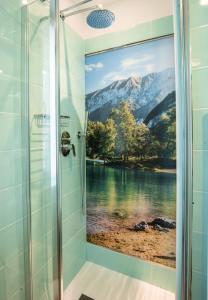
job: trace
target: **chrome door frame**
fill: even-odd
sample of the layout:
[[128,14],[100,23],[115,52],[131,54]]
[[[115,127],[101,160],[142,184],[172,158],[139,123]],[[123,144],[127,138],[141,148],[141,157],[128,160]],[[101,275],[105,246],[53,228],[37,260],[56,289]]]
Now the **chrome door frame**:
[[[50,160],[51,170],[51,186],[53,190],[53,219],[55,224],[53,234],[53,253],[55,253],[52,263],[53,265],[53,300],[63,300],[63,280],[62,257],[62,210],[60,192],[60,166],[59,157],[60,141],[59,126],[60,104],[59,55],[59,0],[50,0],[49,4],[50,14],[50,47],[49,51],[50,61],[49,65],[50,69],[50,140],[51,156]],[[23,101],[22,102],[22,144],[24,151],[25,159],[23,159],[23,175],[24,201],[25,205],[24,210],[25,220],[24,225],[25,247],[26,251],[25,258],[25,296],[27,300],[33,300],[32,267],[32,224],[31,197],[30,158],[30,125],[29,110],[30,106],[29,95],[29,47],[28,24],[28,6],[29,6],[39,0],[35,0],[28,3],[29,4],[21,6],[22,20],[22,28],[21,32],[22,36],[22,51],[21,55],[22,63],[21,67],[22,71],[22,83],[21,88]]]
[[54,218],[57,222],[56,229],[56,233],[54,247],[57,251],[56,262],[54,265],[54,300],[63,300],[63,268],[62,245],[62,205],[61,201],[60,180],[60,174],[61,176],[60,167],[59,155],[60,145],[60,54],[59,23],[60,18],[59,5],[59,0],[51,0],[50,3],[50,98],[51,108],[50,112],[51,122],[51,148],[54,153],[52,156],[51,164],[51,171],[52,169],[51,178],[53,179],[56,186],[56,195],[54,205]]
[[189,0],[174,0],[174,19],[176,72],[177,120],[177,240],[176,263],[176,300],[192,300],[192,230],[193,208],[193,123],[192,108],[191,85],[191,65],[190,42],[189,6]]

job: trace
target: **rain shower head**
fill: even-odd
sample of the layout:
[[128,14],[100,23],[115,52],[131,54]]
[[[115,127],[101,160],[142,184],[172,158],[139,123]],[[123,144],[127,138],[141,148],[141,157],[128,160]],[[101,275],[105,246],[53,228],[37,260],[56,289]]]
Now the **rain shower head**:
[[81,9],[75,10],[74,9],[85,4],[92,1],[93,0],[82,0],[82,1],[78,3],[64,9],[60,11],[60,16],[63,21],[68,17],[87,12],[87,11],[91,11],[87,18],[87,23],[90,27],[98,29],[102,29],[105,28],[110,27],[115,20],[115,16],[114,13],[108,10],[103,8],[102,4],[99,4]]
[[97,29],[102,29],[110,27],[115,20],[115,16],[114,13],[108,10],[104,9],[98,9],[93,11],[88,15],[87,20],[87,24],[91,27]]

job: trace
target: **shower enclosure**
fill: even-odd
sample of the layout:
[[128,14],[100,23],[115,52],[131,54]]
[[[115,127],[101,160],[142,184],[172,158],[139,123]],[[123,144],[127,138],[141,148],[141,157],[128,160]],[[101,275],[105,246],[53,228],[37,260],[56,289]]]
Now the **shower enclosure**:
[[[24,150],[23,162],[24,200],[26,204],[24,228],[25,242],[24,251],[25,279],[25,300],[64,300],[63,291],[85,261],[86,250],[85,181],[85,167],[84,154],[85,144],[84,139],[86,127],[83,92],[84,88],[84,64],[85,46],[73,32],[64,24],[63,10],[60,17],[59,0],[35,0],[23,5],[21,9],[22,17],[22,100],[22,143]],[[190,286],[191,280],[189,276],[191,268],[190,236],[191,230],[191,168],[184,165],[186,160],[191,158],[191,124],[189,100],[189,85],[190,79],[188,65],[189,61],[188,42],[186,0],[180,1],[175,0],[175,34],[177,65],[177,86],[178,98],[177,103],[178,133],[178,203],[182,203],[178,206],[177,225],[177,300],[190,300]],[[78,87],[75,82],[80,82]]]
[[59,299],[61,294],[61,281],[59,280],[61,271],[60,254],[61,237],[60,232],[61,231],[59,193],[59,167],[58,162],[59,156],[58,141],[59,137],[58,128],[59,117],[58,84],[59,79],[58,70],[58,59],[57,20],[56,16],[58,10],[56,1],[30,1],[32,2],[22,7],[22,93],[24,96],[22,106],[22,113],[23,143],[25,146],[23,173],[25,185],[25,198],[27,219],[25,223],[25,249],[29,249],[25,253],[26,279],[26,299]]

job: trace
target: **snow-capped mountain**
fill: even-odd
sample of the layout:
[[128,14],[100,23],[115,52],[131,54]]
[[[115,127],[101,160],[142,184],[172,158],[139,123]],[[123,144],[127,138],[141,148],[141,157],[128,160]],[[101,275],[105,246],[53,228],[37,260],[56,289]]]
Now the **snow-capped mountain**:
[[149,113],[171,93],[175,90],[175,78],[174,69],[167,69],[157,73],[152,73],[147,75],[143,77],[131,77],[125,80],[120,80],[114,82],[108,86],[102,89],[86,95],[86,107],[89,112],[89,118],[92,120],[96,120],[105,121],[109,115],[113,107],[117,107],[121,101],[127,100],[131,102],[133,111],[135,116],[138,121],[145,119]]

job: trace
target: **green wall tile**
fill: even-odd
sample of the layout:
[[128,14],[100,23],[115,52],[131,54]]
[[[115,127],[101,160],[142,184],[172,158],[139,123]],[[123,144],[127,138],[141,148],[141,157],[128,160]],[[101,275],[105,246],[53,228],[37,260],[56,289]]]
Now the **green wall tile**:
[[20,289],[22,290],[19,290],[13,294],[9,300],[21,300],[25,299],[26,295],[25,294],[25,289],[23,288]]
[[133,28],[126,31],[117,32],[103,35],[103,36],[86,40],[85,45],[85,50],[86,54],[87,54],[103,50],[121,46],[128,44],[137,42],[173,33],[173,20],[172,15],[168,17],[162,18],[154,21],[138,25]]
[[24,214],[22,196],[22,186],[20,185],[18,186],[9,188],[4,190],[0,190],[0,208],[1,206],[0,215],[0,230],[5,227],[12,223],[13,223],[17,220],[21,220]]
[[159,36],[167,35],[172,34],[174,30],[173,29],[173,17],[171,16],[167,16],[169,17],[166,17],[156,20],[152,22],[152,36],[153,38]]
[[20,117],[12,114],[8,114],[0,113],[0,135],[1,137],[0,150],[13,150],[20,149],[21,147],[21,121]]
[[5,279],[6,289],[6,298],[4,299],[9,299],[15,292],[19,290],[24,289],[25,281],[25,276],[24,271],[25,273],[24,264],[24,255],[23,253],[11,260],[6,264],[4,269],[4,273],[6,280]]
[[85,234],[86,236],[85,228],[83,228],[66,243],[63,248],[63,254],[64,270],[63,268],[64,274],[64,287],[66,288],[74,277],[78,272],[86,260],[85,245],[86,245],[85,240]]
[[194,125],[193,130],[193,149],[196,150],[208,150],[208,109],[204,109],[200,110],[194,110],[193,113],[193,121]]
[[207,181],[208,175],[208,158],[207,151],[194,151],[193,154],[193,187],[194,191],[203,191],[208,192],[208,179]]
[[21,184],[22,182],[22,166],[21,162],[22,154],[20,150],[19,151],[15,151],[11,150],[13,151],[7,151],[1,152],[1,155],[2,159],[0,159],[0,169],[5,171],[0,173],[0,189],[7,188],[11,186]]
[[18,23],[17,23],[16,19],[15,19],[3,9],[0,6],[0,37],[11,41],[15,41],[16,37],[16,35],[19,35],[21,30],[21,25]]
[[193,231],[202,233],[207,234],[208,234],[208,220],[207,216],[208,202],[208,193],[202,192],[198,192],[194,191],[193,196],[194,205],[193,206]]
[[[78,188],[72,192],[68,194],[63,198],[62,199],[62,206],[63,210],[62,214],[63,220],[67,218],[68,216],[74,212],[79,210],[80,208],[81,202],[81,194],[80,187],[76,187]],[[70,202],[69,200],[70,198]],[[64,235],[64,232],[63,233]]]
[[[79,207],[79,210],[67,216],[67,218],[63,219],[62,229],[63,231],[63,235],[62,242],[63,240],[63,245],[68,242],[68,240],[72,238],[80,229],[84,227],[85,223],[83,212],[82,212]],[[77,200],[79,200],[78,198]]]
[[69,170],[65,170],[62,172],[61,189],[62,193],[62,197],[64,197],[68,194],[69,194],[73,191],[78,187],[80,187],[80,171],[76,166],[70,170],[70,173]]
[[[156,286],[163,288],[170,291],[175,292],[176,290],[176,273],[175,269],[171,269],[167,267],[159,266],[155,264],[152,265],[152,270],[151,283]],[[150,281],[148,280],[147,280],[148,282]]]
[[18,41],[18,35],[15,40],[16,41],[11,41],[0,37],[0,55],[1,59],[0,62],[0,66],[1,74],[6,75],[8,75],[19,79],[20,77],[20,48],[15,46],[20,43],[20,38]]
[[16,22],[18,25],[21,21],[21,14],[22,0],[9,0],[11,1],[5,0],[1,0],[0,3],[0,7],[1,11],[2,11],[10,15]]
[[204,108],[208,108],[208,86],[207,82],[208,74],[208,67],[204,69],[193,69],[192,72],[192,92],[193,108],[195,109]]
[[196,27],[208,24],[207,18],[208,14],[208,5],[201,5],[202,0],[190,0],[190,23],[191,27]]
[[9,261],[15,257],[16,257],[23,251],[24,247],[24,239],[23,224],[22,220],[20,220],[16,223],[12,224],[5,228],[0,231],[0,242],[1,246],[0,257],[0,266],[3,266],[10,262]]
[[0,93],[0,112],[15,113],[20,114],[21,110],[21,96],[20,85],[20,81],[14,78],[0,74],[0,84],[1,88]]
[[66,265],[65,264],[63,272],[64,282],[64,288],[65,290],[68,286],[68,285],[74,278],[78,273],[81,268],[85,262],[85,259],[77,255],[76,258],[75,257],[73,261],[68,261]]
[[207,291],[205,287],[207,287],[207,277],[203,275],[199,272],[195,272],[194,270],[192,280],[192,300],[199,300],[206,299],[207,295]]
[[[174,292],[175,290],[176,279],[175,270],[169,268],[154,264],[132,257],[119,253],[117,253],[106,248],[93,245],[94,244],[87,243],[87,259],[92,262],[101,265],[110,269],[138,279],[144,281],[148,282],[160,287]],[[166,280],[163,279],[166,278]]]
[[192,250],[193,260],[192,265],[193,271],[198,272],[202,274],[206,274],[207,270],[207,251],[208,253],[207,244],[207,235],[199,232],[193,232],[192,239],[193,237],[193,245]]
[[203,67],[208,66],[208,57],[207,53],[208,45],[208,38],[207,40],[208,32],[208,26],[203,26],[205,27],[198,27],[191,30],[191,44],[192,58],[192,62],[198,66],[196,67]]

